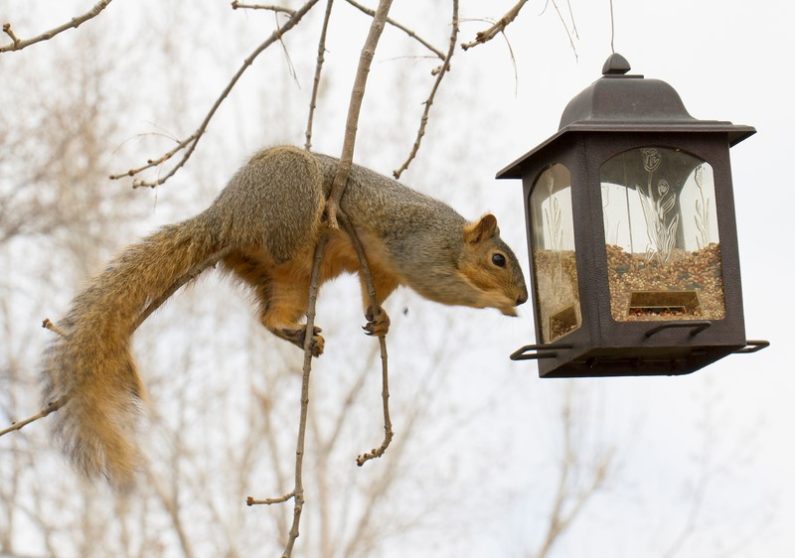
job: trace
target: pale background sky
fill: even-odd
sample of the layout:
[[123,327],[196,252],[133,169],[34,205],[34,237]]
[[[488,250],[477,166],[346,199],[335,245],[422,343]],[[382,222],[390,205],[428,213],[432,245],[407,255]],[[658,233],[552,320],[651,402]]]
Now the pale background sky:
[[[494,312],[441,308],[407,294],[392,302],[393,388],[398,399],[412,389],[400,381],[400,370],[412,366],[411,352],[446,335],[428,316],[457,321],[469,327],[469,337],[449,340],[441,361],[456,372],[443,401],[471,418],[441,453],[426,458],[457,479],[458,468],[481,471],[485,493],[455,492],[446,496],[460,502],[460,514],[475,517],[483,507],[482,529],[467,532],[465,551],[422,533],[406,541],[392,537],[382,550],[383,556],[521,556],[537,542],[537,526],[545,521],[560,451],[560,433],[554,422],[562,394],[570,386],[579,394],[574,403],[593,427],[583,435],[594,444],[618,445],[618,468],[606,491],[589,504],[579,522],[556,550],[556,556],[661,556],[691,512],[696,514],[699,532],[675,555],[689,557],[719,556],[780,557],[795,555],[795,447],[793,443],[795,380],[791,358],[794,272],[791,253],[795,229],[792,175],[795,85],[792,75],[794,5],[789,2],[615,0],[615,48],[629,60],[634,72],[671,83],[692,116],[755,126],[759,133],[731,149],[747,336],[771,340],[771,348],[756,354],[731,356],[687,377],[589,380],[540,380],[534,363],[511,363],[506,355],[534,338],[531,307],[523,306],[519,319],[509,320]],[[517,79],[503,38],[458,55],[439,95],[420,158],[404,180],[449,202],[470,218],[490,208],[499,216],[502,234],[527,266],[520,182],[493,180],[499,169],[554,133],[566,102],[597,78],[610,51],[610,13],[607,1],[571,0],[578,33],[575,54],[552,6],[531,1],[507,32],[515,58]],[[264,125],[247,117],[247,103],[263,102],[278,111],[301,110],[309,93],[314,57],[295,60],[301,87],[273,88],[289,78],[282,53],[274,48],[241,83],[242,91],[229,99],[186,171],[160,192],[141,192],[153,202],[141,230],[187,216],[174,207],[200,208],[247,155],[264,143],[302,142],[303,117]],[[361,124],[357,160],[387,174],[400,164],[413,138],[420,104],[430,83],[425,78],[415,96],[394,89],[397,72],[412,73],[391,59],[405,51],[405,38],[391,31],[377,54],[363,112],[378,111],[378,117]],[[210,26],[198,40],[202,73],[186,57],[170,67],[135,68],[124,83],[137,93],[170,86],[186,88],[192,111],[178,129],[191,131],[226,77],[257,41],[241,41]],[[367,21],[347,10],[345,22],[332,27],[329,38],[331,88],[320,109],[326,132],[315,137],[317,150],[338,154],[350,80]],[[146,20],[165,17],[150,9],[137,12],[130,0],[118,0],[92,25],[105,26],[125,39],[142,34],[138,47],[146,47]],[[424,3],[395,0],[393,17],[413,23],[443,48],[449,29],[439,27],[448,4],[435,3],[435,19],[423,18]],[[153,96],[150,112],[119,115],[130,136],[166,124]],[[348,278],[324,290],[318,320],[335,313],[342,296],[358,298],[356,282]],[[513,2],[462,2],[462,17],[500,16]],[[328,364],[320,361],[315,379],[321,386],[334,371],[334,347],[344,347],[345,337],[329,333]],[[201,192],[194,181],[211,155],[220,160],[211,177],[200,177]],[[119,171],[140,162],[154,151],[141,149],[135,159],[118,158]],[[84,8],[73,3],[50,15],[54,23]],[[418,325],[399,315],[404,304],[427,318]],[[484,23],[463,23],[460,41],[469,40]],[[0,0],[0,19],[23,3]],[[694,490],[703,490],[703,504],[693,508]],[[187,22],[176,19],[175,28],[185,33]]]

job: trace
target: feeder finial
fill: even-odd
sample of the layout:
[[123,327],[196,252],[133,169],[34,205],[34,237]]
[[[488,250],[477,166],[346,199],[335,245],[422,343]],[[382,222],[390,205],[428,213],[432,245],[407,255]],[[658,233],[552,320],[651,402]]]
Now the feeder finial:
[[631,68],[629,63],[625,57],[617,53],[612,53],[607,59],[602,68],[602,74],[606,76],[611,75],[617,76],[626,74]]

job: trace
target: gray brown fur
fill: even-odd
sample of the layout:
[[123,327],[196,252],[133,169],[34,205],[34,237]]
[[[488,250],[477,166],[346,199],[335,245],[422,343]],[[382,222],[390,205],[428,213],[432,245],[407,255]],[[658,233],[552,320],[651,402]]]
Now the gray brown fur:
[[[252,288],[259,302],[260,320],[272,333],[301,346],[304,333],[299,321],[305,311],[312,250],[322,230],[322,212],[339,161],[331,157],[308,153],[295,147],[277,147],[261,151],[239,170],[207,211],[181,223],[170,225],[126,249],[73,300],[70,312],[59,324],[67,336],[54,341],[45,354],[43,369],[45,402],[69,395],[69,401],[55,414],[54,431],[77,468],[90,476],[105,475],[117,488],[131,487],[140,457],[134,441],[136,418],[145,391],[130,353],[130,338],[148,305],[169,292],[192,268],[224,250],[223,267]],[[370,262],[380,304],[399,284],[407,285],[425,297],[446,304],[498,308],[508,315],[527,298],[523,276],[513,252],[500,240],[495,218],[489,215],[470,223],[447,205],[355,164],[341,206],[361,237]],[[358,271],[358,264],[347,236],[333,231],[321,273],[321,282],[345,271]],[[323,351],[323,338],[315,331],[313,337],[315,355]],[[498,268],[490,263],[497,251],[504,256],[508,264]]]

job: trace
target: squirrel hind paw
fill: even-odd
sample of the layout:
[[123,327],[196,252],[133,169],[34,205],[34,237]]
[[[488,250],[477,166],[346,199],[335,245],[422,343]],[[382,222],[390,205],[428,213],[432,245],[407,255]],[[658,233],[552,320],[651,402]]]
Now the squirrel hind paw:
[[367,308],[365,316],[368,321],[362,328],[367,335],[381,337],[387,335],[390,325],[390,319],[383,308],[379,307],[374,311],[372,306]]
[[[272,330],[276,335],[290,342],[303,349],[306,337],[306,327],[300,327],[298,328],[282,328],[278,330]],[[312,356],[318,357],[323,353],[324,349],[325,340],[319,333],[323,330],[319,327],[315,326],[313,330],[311,349]]]

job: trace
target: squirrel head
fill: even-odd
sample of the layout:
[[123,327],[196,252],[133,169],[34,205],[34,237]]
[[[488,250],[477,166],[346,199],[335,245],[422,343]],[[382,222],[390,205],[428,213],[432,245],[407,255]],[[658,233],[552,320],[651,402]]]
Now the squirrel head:
[[495,307],[505,315],[516,316],[515,307],[526,302],[528,295],[523,275],[516,257],[512,251],[500,238],[496,218],[491,214],[486,214],[478,220],[466,224],[463,230],[464,242],[458,265],[460,275],[479,292],[476,307]]

